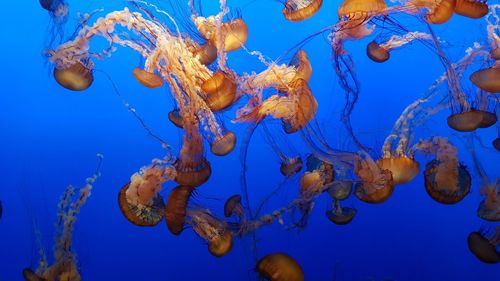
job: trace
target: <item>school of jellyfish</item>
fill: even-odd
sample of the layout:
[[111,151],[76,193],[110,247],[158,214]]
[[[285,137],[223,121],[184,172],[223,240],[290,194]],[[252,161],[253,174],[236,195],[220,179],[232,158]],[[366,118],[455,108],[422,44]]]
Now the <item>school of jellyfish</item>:
[[[347,225],[356,218],[358,211],[342,202],[353,197],[370,204],[383,204],[402,185],[423,174],[425,189],[431,199],[446,205],[458,204],[473,191],[472,184],[478,182],[483,199],[477,206],[477,216],[489,224],[488,229],[474,230],[464,241],[477,259],[485,263],[500,264],[500,179],[487,174],[476,152],[478,131],[496,127],[499,136],[487,144],[495,154],[500,150],[500,128],[498,124],[500,81],[500,4],[490,5],[482,0],[343,0],[337,12],[338,22],[328,25],[290,49],[279,60],[269,60],[262,52],[249,50],[244,46],[251,37],[251,28],[242,17],[230,17],[231,7],[221,0],[218,12],[210,15],[203,14],[198,2],[192,0],[178,4],[189,12],[188,18],[179,18],[149,1],[125,1],[122,9],[110,12],[94,11],[80,15],[76,31],[69,37],[62,32],[71,14],[66,0],[40,0],[41,7],[50,13],[53,37],[44,53],[53,68],[53,77],[58,84],[71,91],[83,91],[92,86],[96,66],[120,48],[129,48],[143,58],[139,67],[130,66],[131,75],[145,88],[163,88],[175,101],[174,108],[166,109],[165,117],[181,131],[182,146],[175,152],[166,140],[155,136],[165,150],[165,154],[140,168],[117,190],[118,206],[126,220],[139,227],[151,227],[165,224],[171,234],[180,236],[187,227],[206,242],[209,252],[215,257],[223,257],[232,250],[234,241],[276,222],[286,229],[303,228],[307,224],[317,198],[325,194],[331,198],[331,206],[324,216],[336,225]],[[364,143],[351,123],[351,115],[362,95],[354,61],[347,42],[373,37],[366,47],[366,56],[377,64],[396,59],[392,52],[414,43],[426,46],[443,67],[443,72],[424,93],[404,109],[380,147],[371,147]],[[245,172],[248,146],[257,127],[262,129],[267,142],[281,163],[279,172],[286,178],[300,177],[295,199],[267,214],[251,207]],[[339,149],[321,131],[316,120],[319,104],[310,86],[313,67],[304,48],[311,37],[326,34],[334,72],[338,79],[344,104],[339,122],[346,130],[352,149]],[[26,269],[23,273],[26,280],[80,280],[71,246],[71,221],[90,192],[92,180],[80,192],[79,201],[69,204],[73,189],[68,189],[61,200],[58,226],[62,228],[56,242],[55,261],[50,267],[44,254],[37,271]],[[206,151],[221,157],[234,152],[237,143],[241,143],[242,179],[241,192],[226,199],[221,214],[191,201],[196,189],[210,188],[210,176],[215,168],[206,157]],[[445,25],[450,18],[457,15],[485,22],[487,37],[467,48],[461,59],[452,62],[446,52],[446,45],[436,32],[434,25]],[[256,273],[269,280],[304,280],[304,272],[294,258],[285,253],[274,253],[259,258],[255,266]],[[461,160],[452,136],[416,136],[415,130],[440,113],[448,115],[444,123],[465,143],[472,162],[468,166]],[[322,7],[323,0],[285,0],[282,14],[291,22],[306,21]],[[240,73],[229,66],[227,53],[239,50],[258,58],[265,68],[259,72],[248,69]],[[236,113],[231,118],[235,125],[248,127],[244,136],[229,130],[220,115],[232,107]],[[279,142],[291,135],[297,136],[309,150],[299,152]],[[105,48],[98,50],[89,46],[98,38],[106,42]],[[273,131],[267,125],[271,119],[278,120],[282,127]],[[127,106],[149,134],[153,134],[137,113]],[[165,182],[174,182],[176,187],[168,191],[162,190]],[[406,26],[400,24],[398,17],[405,17],[414,24]],[[428,163],[418,163],[417,154],[428,157]]]

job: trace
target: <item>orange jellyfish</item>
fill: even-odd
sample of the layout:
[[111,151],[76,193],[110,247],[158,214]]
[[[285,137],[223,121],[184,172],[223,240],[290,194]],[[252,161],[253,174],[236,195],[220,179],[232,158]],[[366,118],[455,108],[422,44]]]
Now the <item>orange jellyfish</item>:
[[355,162],[354,173],[360,178],[360,182],[356,183],[355,188],[355,196],[360,200],[367,203],[383,203],[392,195],[394,188],[394,184],[392,174],[389,170],[381,169],[373,159],[367,153],[361,153],[362,157],[356,158]]
[[497,227],[492,236],[482,232],[474,232],[470,233],[467,240],[469,249],[479,260],[485,263],[492,264],[496,264],[500,262],[500,252],[496,249],[499,244],[500,246],[500,227]]
[[470,79],[476,86],[488,92],[495,93],[500,93],[500,66],[496,65],[485,69],[479,70],[471,74]]
[[485,199],[481,202],[477,211],[478,216],[483,219],[490,221],[500,221],[500,182],[498,179],[495,183],[485,184],[481,187],[480,191],[481,195],[485,196]]
[[323,0],[286,0],[285,6],[283,10],[283,14],[285,18],[291,21],[302,21],[307,19],[313,16],[321,7]]
[[488,5],[485,0],[456,0],[455,13],[456,13],[463,16],[471,18],[476,19],[483,17],[488,14]]
[[168,118],[171,122],[173,124],[177,127],[179,128],[183,128],[183,120],[181,115],[179,109],[174,109],[168,113]]
[[201,64],[208,65],[212,64],[217,58],[217,49],[209,40],[202,45],[198,45],[197,43],[193,49],[194,56],[197,57]]
[[205,210],[201,210],[187,209],[187,223],[191,225],[196,233],[208,243],[208,249],[211,254],[216,257],[221,257],[227,255],[232,248],[233,242],[233,237],[225,222],[218,219]]
[[456,1],[458,0],[410,0],[409,4],[414,6],[420,9],[427,9],[426,16],[426,22],[434,24],[442,24],[446,22],[451,18],[455,11]]
[[131,176],[130,182],[123,186],[119,192],[118,201],[120,209],[127,220],[137,226],[156,226],[163,218],[165,205],[162,197],[160,193],[163,183],[174,177],[174,172],[172,167],[166,167],[157,162],[151,165],[143,168],[138,172]]
[[73,64],[66,67],[61,68],[55,67],[53,74],[56,81],[58,83],[63,87],[69,90],[76,91],[81,91],[85,90],[90,87],[94,79],[92,72],[92,65],[89,60],[81,62],[76,62]]
[[326,211],[326,215],[330,221],[331,221],[335,224],[340,225],[345,225],[350,223],[354,218],[357,212],[357,210],[353,208],[347,207],[343,207],[340,205],[340,201],[334,199],[333,208],[334,209]]
[[341,201],[346,199],[351,195],[353,187],[353,182],[349,180],[335,180],[330,186],[327,190],[327,191],[332,198],[332,199]]
[[204,99],[211,110],[215,112],[223,110],[227,108],[233,104],[235,100],[236,92],[236,84],[230,76],[221,71],[217,71],[214,75],[204,82],[201,86],[202,91],[207,95]]
[[215,155],[219,156],[223,156],[229,154],[234,148],[236,144],[236,135],[232,132],[227,132],[226,134],[222,135],[211,142],[211,152]]
[[389,170],[392,174],[393,181],[395,185],[398,185],[406,183],[412,180],[418,175],[420,166],[418,162],[412,158],[402,155],[404,156],[395,156],[381,159],[376,162],[382,170]]
[[304,281],[304,274],[301,267],[292,257],[287,254],[283,253],[275,253],[262,257],[258,262],[255,269],[261,276],[271,281]]
[[424,172],[425,184],[426,190],[430,197],[439,202],[445,204],[455,204],[461,201],[465,196],[469,194],[471,186],[471,177],[465,166],[458,161],[457,156],[457,149],[445,138],[435,137],[429,140],[423,140],[416,144],[412,150],[415,151],[419,150],[425,154],[433,154],[437,157],[428,163]]
[[[204,38],[210,41],[212,45],[218,49],[220,47],[224,52],[228,52],[236,50],[246,43],[248,36],[248,27],[242,18],[237,18],[221,24],[219,29],[217,28],[218,21],[213,16],[208,18],[198,17],[194,19],[196,25],[198,30]],[[220,30],[220,33],[217,31]]]
[[241,196],[239,195],[234,195],[227,199],[227,200],[224,205],[224,216],[227,217],[236,216],[242,220],[244,216],[244,210],[242,205],[241,204]]
[[180,155],[173,165],[176,171],[176,175],[174,181],[181,185],[194,187],[198,187],[207,181],[211,174],[211,168],[210,164],[203,154],[203,143],[200,134],[191,134],[186,133],[183,140],[183,145],[181,149]]
[[395,49],[397,49],[414,41],[415,40],[429,40],[432,38],[429,34],[421,32],[409,32],[401,36],[393,35],[387,42],[379,43],[375,41],[370,42],[367,46],[367,55],[372,61],[380,63],[387,61],[390,57],[390,52]]
[[139,83],[146,87],[151,88],[158,88],[162,86],[164,82],[163,78],[162,77],[158,75],[136,67],[136,68],[133,69],[133,75]]
[[303,164],[302,160],[300,156],[292,157],[288,156],[284,148],[286,145],[293,154],[298,154],[293,147],[288,143],[285,145],[277,142],[277,139],[281,139],[280,137],[274,135],[282,133],[279,131],[270,131],[265,123],[262,123],[262,127],[264,131],[264,136],[266,141],[278,157],[280,161],[280,172],[284,177],[290,177],[296,174],[301,171]]
[[178,186],[172,190],[170,194],[166,205],[164,210],[164,214],[167,226],[170,232],[175,235],[180,235],[184,228],[185,221],[186,215],[186,211],[189,199],[194,188],[187,186]]

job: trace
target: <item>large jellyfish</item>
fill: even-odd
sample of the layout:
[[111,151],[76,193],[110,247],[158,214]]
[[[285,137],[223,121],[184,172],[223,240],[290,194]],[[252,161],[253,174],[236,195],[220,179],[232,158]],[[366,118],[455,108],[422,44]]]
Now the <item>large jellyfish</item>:
[[492,234],[481,232],[474,232],[470,233],[467,240],[469,249],[479,260],[485,263],[492,264],[496,264],[500,262],[500,252],[496,249],[500,243],[500,227],[497,227]]
[[270,254],[261,258],[257,264],[255,270],[265,278],[271,281],[303,281],[305,276],[301,267],[297,262],[297,261],[287,254],[283,253],[273,253],[275,254]]
[[291,21],[300,21],[305,20],[313,16],[321,7],[323,0],[286,0],[285,6],[283,10],[283,14],[285,18]]
[[118,202],[122,213],[129,222],[139,226],[155,226],[164,218],[164,208],[165,204],[163,198],[160,194],[163,185],[166,181],[171,180],[175,177],[175,171],[173,167],[167,164],[162,160],[155,159],[151,165],[144,167],[138,172],[132,175],[130,182],[123,186],[119,193]]

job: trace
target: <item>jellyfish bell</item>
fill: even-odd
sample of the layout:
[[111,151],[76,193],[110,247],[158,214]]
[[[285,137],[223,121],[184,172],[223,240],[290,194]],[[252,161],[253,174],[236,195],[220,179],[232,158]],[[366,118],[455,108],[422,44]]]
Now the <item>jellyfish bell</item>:
[[493,184],[489,183],[481,187],[480,192],[481,195],[485,196],[485,199],[480,202],[477,212],[478,217],[488,221],[496,222],[500,221],[500,183],[497,182]]
[[344,200],[348,198],[352,192],[353,182],[348,180],[343,180],[345,181],[334,181],[327,190],[327,191],[332,198],[336,200]]
[[308,124],[311,119],[315,116],[317,109],[317,102],[312,93],[307,83],[304,79],[295,79],[291,84],[293,94],[295,98],[294,99],[296,109],[296,113],[283,119],[283,127],[285,132],[289,134],[297,132]]
[[185,222],[186,214],[186,210],[188,203],[190,197],[194,188],[187,186],[177,186],[171,191],[166,205],[164,209],[165,214],[164,214],[167,227],[172,234],[176,235],[180,235],[183,231]]
[[220,156],[224,156],[228,154],[234,149],[236,142],[236,135],[232,132],[227,132],[226,134],[217,139],[211,143],[211,152],[215,155]]
[[258,262],[255,269],[261,276],[271,281],[304,281],[304,274],[301,267],[292,257],[287,254],[283,253],[275,253],[262,257]]
[[42,8],[49,11],[52,11],[53,8],[52,7],[54,0],[39,0],[39,2]]
[[72,65],[66,68],[55,68],[53,74],[56,82],[66,89],[74,91],[81,91],[85,90],[90,87],[94,79],[91,69],[87,68],[82,62],[77,62]]
[[181,115],[179,110],[178,109],[174,109],[168,113],[168,118],[171,122],[173,124],[177,127],[182,129],[183,127],[183,120],[182,115]]
[[146,71],[140,68],[137,67],[133,69],[133,75],[138,82],[142,85],[148,88],[158,88],[162,86],[164,82],[163,78],[157,74]]
[[122,187],[119,193],[118,197],[118,201],[120,209],[125,218],[134,225],[147,227],[151,226],[155,226],[162,220],[164,215],[163,211],[165,207],[164,202],[162,197],[159,193],[155,196],[151,205],[130,202],[127,198],[127,192],[131,183],[129,182]]
[[500,137],[498,137],[494,140],[493,140],[492,144],[494,148],[498,151],[500,151]]
[[345,225],[350,223],[354,218],[357,212],[357,210],[353,208],[347,207],[343,207],[341,213],[337,213],[333,210],[326,211],[326,215],[330,221],[337,225]]
[[395,185],[403,184],[408,182],[415,178],[418,175],[420,166],[419,163],[412,158],[404,156],[400,157],[383,158],[377,161],[378,166],[382,169],[388,170],[392,173],[393,181]]
[[237,87],[235,82],[228,75],[221,71],[217,71],[214,75],[202,83],[201,87],[202,91],[206,94],[205,100],[210,109],[215,112],[223,110],[227,108],[232,105],[235,99]]
[[496,245],[490,242],[482,233],[478,232],[473,232],[469,234],[467,239],[469,250],[481,261],[485,263],[491,264],[495,264],[500,262],[500,253],[496,249]]
[[287,0],[284,7],[283,12],[284,17],[288,20],[296,22],[305,20],[313,16],[321,7],[323,0]]
[[246,24],[242,18],[238,18],[225,23],[222,26],[222,31],[224,35],[225,33],[224,39],[224,43],[223,47],[225,52],[228,52],[236,50],[246,43],[248,36],[248,28]]
[[314,172],[305,172],[302,176],[300,180],[300,193],[301,195],[309,197],[313,196],[318,193],[319,189],[320,191],[324,184],[324,182],[320,173],[316,171],[312,171]]
[[345,20],[352,21],[359,20],[360,24],[367,20],[371,17],[381,14],[387,7],[387,3],[383,0],[344,0],[338,9],[337,13],[340,20]]
[[194,55],[198,58],[201,64],[208,65],[212,64],[217,58],[217,48],[209,41],[206,42],[206,43],[200,46],[194,51]]
[[425,7],[428,11],[426,15],[426,22],[433,24],[442,24],[448,21],[453,15],[455,11],[456,1],[458,0],[410,0],[411,4],[421,9]]
[[214,256],[217,257],[222,257],[228,254],[232,248],[233,242],[233,238],[232,233],[228,230],[227,230],[221,235],[217,236],[209,242],[208,247],[209,252]]
[[[375,188],[372,184],[368,183],[359,182],[355,184],[355,190],[354,195],[361,201],[372,204],[378,204],[387,201],[392,194],[394,190],[394,185],[391,180],[386,183],[383,187],[379,188]],[[391,173],[388,170],[387,173]]]
[[290,61],[288,65],[290,66],[294,66],[296,68],[296,72],[294,78],[291,80],[293,81],[296,79],[302,79],[307,82],[309,81],[312,75],[312,67],[309,59],[306,52],[303,50],[298,50],[294,55]]
[[500,93],[500,67],[491,67],[485,69],[479,70],[471,74],[470,79],[476,86],[485,91],[492,93]]
[[497,122],[497,118],[496,114],[487,111],[477,110],[482,116],[482,120],[478,127],[479,128],[488,128],[496,124]]
[[204,156],[200,160],[196,161],[189,161],[185,162],[180,159],[176,160],[173,165],[176,170],[176,175],[174,181],[180,185],[195,187],[199,186],[206,182],[209,178],[211,174],[211,167],[209,162]]
[[289,177],[296,174],[301,171],[303,165],[302,160],[299,155],[298,157],[291,158],[287,158],[283,161],[282,162],[280,166],[280,170],[281,174],[287,177]]
[[475,19],[481,18],[488,14],[489,10],[488,5],[485,0],[456,0],[455,13],[456,13],[463,16]]
[[447,204],[455,204],[459,202],[470,192],[471,184],[471,176],[464,165],[460,164],[456,168],[456,174],[440,166],[443,165],[447,165],[437,160],[433,160],[428,163],[424,172],[425,186],[427,192],[431,198],[440,203]]
[[367,55],[372,61],[380,63],[387,61],[390,57],[390,55],[389,51],[382,47],[377,43],[377,42],[373,41],[367,45]]
[[25,281],[47,281],[47,280],[39,276],[34,272],[30,269],[29,268],[25,268],[22,273]]
[[447,119],[447,123],[449,127],[457,131],[462,132],[470,132],[476,130],[482,124],[483,120],[483,115],[480,111],[474,110],[466,111],[450,115]]
[[230,217],[234,215],[237,216],[242,216],[243,214],[243,209],[241,203],[241,196],[239,195],[234,195],[227,199],[227,200],[224,205],[224,213],[225,217]]

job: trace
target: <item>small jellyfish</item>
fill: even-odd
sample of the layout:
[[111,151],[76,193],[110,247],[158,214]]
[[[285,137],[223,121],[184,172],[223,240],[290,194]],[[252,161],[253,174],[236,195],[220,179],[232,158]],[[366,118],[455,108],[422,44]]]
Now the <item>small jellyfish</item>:
[[82,62],[77,62],[66,68],[55,68],[53,74],[56,81],[63,87],[69,90],[76,91],[82,91],[90,87],[94,79],[91,69]]
[[424,9],[424,8],[428,10],[426,14],[426,22],[434,24],[442,24],[446,22],[451,18],[455,11],[456,0],[410,0],[409,3],[415,6],[420,9]]
[[227,133],[214,140],[211,144],[211,152],[215,155],[220,156],[224,156],[230,153],[234,148],[236,144],[236,135],[232,132],[227,132]]
[[392,174],[393,181],[395,185],[398,185],[406,183],[412,180],[418,175],[420,167],[419,163],[411,157],[401,156],[402,157],[397,157],[383,158],[377,161],[377,163],[381,169],[385,170],[389,170]]
[[286,0],[285,6],[283,10],[283,14],[287,20],[296,22],[305,20],[313,16],[321,7],[323,0]]
[[489,221],[500,221],[500,182],[498,181],[494,183],[485,184],[481,187],[480,191],[481,195],[485,196],[485,198],[480,204],[477,211],[478,216],[483,219]]
[[233,241],[233,237],[225,222],[214,217],[209,211],[201,210],[187,209],[187,221],[193,228],[196,233],[208,243],[208,249],[211,254],[216,257],[221,257],[226,255],[232,249]]
[[489,9],[486,0],[456,0],[455,10],[455,14],[456,13],[463,16],[471,18],[476,19],[483,17],[488,14]]
[[492,264],[496,264],[500,262],[500,252],[497,251],[496,248],[500,243],[500,227],[497,227],[495,233],[488,238],[486,233],[478,232],[474,232],[470,233],[467,239],[468,246],[470,251],[481,261],[485,263]]
[[166,214],[164,214],[167,226],[170,232],[175,235],[180,235],[184,228],[185,221],[186,215],[186,211],[189,199],[194,188],[187,186],[178,186],[171,191],[164,210]]
[[288,158],[289,157],[283,159],[285,160],[281,162],[280,169],[281,174],[287,177],[289,177],[296,174],[301,171],[303,165],[302,160],[300,156],[296,156],[298,157]]
[[373,41],[367,45],[367,54],[370,59],[376,62],[381,63],[386,61],[390,58],[390,54],[388,50],[380,46],[377,42]]
[[168,119],[177,127],[182,129],[183,127],[183,119],[181,114],[180,113],[179,109],[174,109],[168,113]]
[[353,182],[349,180],[341,180],[337,181],[336,179],[330,186],[327,190],[327,191],[332,198],[332,199],[341,201],[347,199],[350,195],[352,192]]
[[348,207],[341,207],[340,203],[338,200],[334,200],[333,209],[331,210],[326,211],[326,216],[327,216],[329,220],[338,225],[345,225],[350,223],[356,215],[357,211],[356,209]]
[[493,147],[498,151],[500,151],[500,137],[496,137],[498,138],[495,138],[492,142]]
[[212,64],[217,58],[217,48],[209,41],[206,42],[206,43],[202,45],[197,47],[194,52],[195,58],[196,56],[199,60],[201,64],[208,65]]
[[205,100],[210,109],[215,112],[223,110],[227,108],[233,104],[235,100],[237,85],[228,75],[221,71],[217,71],[214,75],[204,82],[201,86],[201,88],[206,95]]
[[[240,48],[244,44],[245,44],[248,38],[248,28],[246,24],[242,18],[237,18],[232,20],[228,22],[223,23],[220,27],[220,33],[222,34],[217,34],[216,19],[213,17],[206,18],[202,17],[198,17],[194,19],[198,30],[204,38],[210,41],[212,45],[218,48],[221,47],[224,52],[228,52],[236,50]],[[222,41],[220,45],[216,44],[220,37]]]
[[424,172],[425,184],[426,190],[430,197],[439,202],[445,204],[454,204],[460,202],[465,196],[469,194],[471,186],[471,176],[464,165],[460,164],[453,166],[452,162],[442,162],[438,160],[433,160],[427,164]]
[[271,281],[304,281],[304,274],[301,267],[292,257],[287,254],[283,253],[275,253],[262,257],[258,262],[255,269],[261,276]]
[[243,207],[241,203],[241,196],[239,195],[234,195],[227,199],[227,200],[224,205],[224,213],[225,217],[237,216],[237,217],[241,219],[244,215],[244,211]]
[[124,185],[119,192],[118,201],[122,213],[129,222],[139,226],[156,226],[163,218],[165,208],[163,199],[160,193],[162,184],[169,179],[168,174],[172,172],[171,169],[166,169],[161,166],[151,165],[153,166],[142,168],[140,172],[134,174],[131,178],[130,182]]
[[500,67],[496,66],[484,69],[479,70],[471,74],[470,79],[476,86],[485,91],[492,93],[500,93]]
[[164,82],[163,78],[157,74],[146,71],[140,68],[137,67],[133,69],[133,75],[139,83],[146,87],[151,88],[158,88],[162,86]]
[[373,203],[373,204],[385,202],[392,194],[394,190],[394,183],[391,172],[389,170],[381,169],[371,157],[367,153],[362,153],[363,158],[359,157],[355,158],[354,173],[360,178],[360,182],[356,183],[355,188],[355,196],[360,200],[367,203]]

